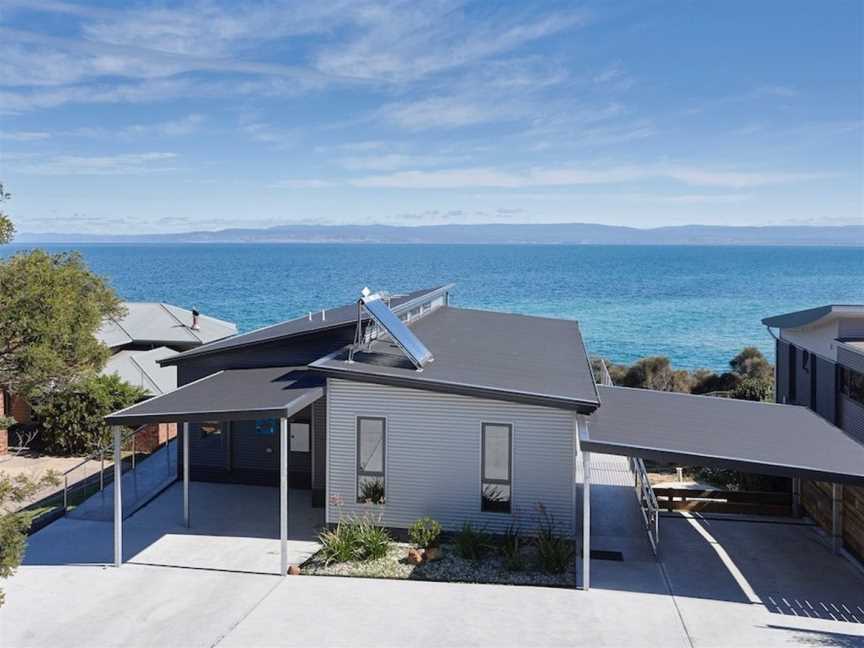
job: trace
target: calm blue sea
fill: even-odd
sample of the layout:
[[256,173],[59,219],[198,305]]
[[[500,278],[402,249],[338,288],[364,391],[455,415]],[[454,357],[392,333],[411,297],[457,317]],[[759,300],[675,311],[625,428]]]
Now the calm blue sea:
[[[722,369],[744,345],[757,345],[773,358],[773,342],[759,320],[765,316],[828,303],[864,303],[864,248],[760,247],[569,246],[241,244],[197,245],[132,245],[45,245],[50,251],[78,249],[96,272],[105,275],[125,300],[172,302],[239,323],[241,330],[250,330],[313,310],[353,301],[362,287],[400,291],[455,281],[453,301],[455,305],[579,320],[590,352],[624,363],[655,353],[669,356],[677,367]],[[3,248],[3,255],[31,246],[14,245]]]

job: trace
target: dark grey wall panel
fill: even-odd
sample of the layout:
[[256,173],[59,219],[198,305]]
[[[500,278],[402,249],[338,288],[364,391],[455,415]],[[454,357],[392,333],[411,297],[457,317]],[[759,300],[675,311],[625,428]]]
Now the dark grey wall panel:
[[312,488],[317,489],[324,489],[326,481],[326,423],[327,417],[326,398],[322,398],[313,405],[312,425],[313,443],[313,471]]
[[278,470],[279,444],[279,430],[277,421],[272,434],[264,435],[256,432],[256,422],[253,420],[232,422],[232,453],[231,458],[233,470],[261,470],[274,472]]
[[816,393],[815,411],[828,421],[836,424],[837,396],[836,373],[836,366],[834,363],[822,358],[816,358],[816,378],[817,382]]
[[[804,349],[798,349],[795,355],[795,361],[797,364],[795,369],[796,385],[796,403],[805,406],[812,408],[811,397],[811,384],[813,369],[813,364],[815,357]],[[808,358],[805,365],[805,357]]]
[[841,394],[838,398],[839,418],[840,427],[849,434],[858,439],[864,442],[864,406],[856,402]]
[[315,335],[305,336],[301,339],[276,341],[247,348],[226,351],[186,360],[178,365],[178,385],[183,385],[224,369],[239,369],[260,367],[299,366],[305,365],[339,349],[353,341],[354,327],[349,327]]
[[776,343],[776,391],[775,396],[778,403],[788,402],[789,394],[788,384],[789,367],[788,369],[789,355],[789,344],[779,339]]
[[202,437],[200,423],[189,423],[190,438],[189,442],[190,452],[190,464],[220,468],[228,468],[228,435],[227,424],[222,424],[221,434]]

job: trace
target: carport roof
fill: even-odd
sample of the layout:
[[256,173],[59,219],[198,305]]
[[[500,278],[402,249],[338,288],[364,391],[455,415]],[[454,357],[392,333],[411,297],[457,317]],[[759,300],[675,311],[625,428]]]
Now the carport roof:
[[834,482],[864,483],[864,445],[804,407],[772,404],[649,390],[600,386],[599,390],[602,406],[588,418],[587,430],[580,430],[581,446],[587,450],[695,465],[705,465],[758,473],[809,478]]
[[273,367],[264,368],[224,370],[183,386],[169,393],[143,402],[112,414],[105,418],[107,423],[113,425],[137,425],[153,422],[253,419],[257,418],[288,417],[324,396],[324,379],[307,371],[302,367]]

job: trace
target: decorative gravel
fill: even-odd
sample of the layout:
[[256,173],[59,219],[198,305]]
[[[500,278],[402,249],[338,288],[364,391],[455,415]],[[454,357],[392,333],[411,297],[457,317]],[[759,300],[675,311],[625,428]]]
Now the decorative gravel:
[[562,574],[547,574],[538,567],[534,547],[526,547],[522,553],[525,559],[525,569],[521,571],[510,571],[506,569],[500,555],[491,550],[482,559],[475,561],[465,559],[458,555],[454,546],[448,544],[442,545],[442,559],[417,566],[408,562],[407,554],[412,545],[401,543],[393,543],[386,557],[378,560],[363,562],[332,563],[327,567],[316,553],[301,566],[301,574],[425,580],[432,581],[571,587],[575,587],[575,566],[572,562],[570,569]]

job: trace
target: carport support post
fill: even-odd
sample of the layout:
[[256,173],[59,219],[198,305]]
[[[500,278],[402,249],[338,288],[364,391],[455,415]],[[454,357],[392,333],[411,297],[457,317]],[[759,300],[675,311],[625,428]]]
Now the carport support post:
[[280,419],[280,551],[281,561],[280,572],[282,576],[287,576],[288,571],[287,533],[288,529],[288,481],[287,474],[288,452],[288,420],[284,417]]
[[122,428],[119,426],[113,426],[114,473],[114,562],[116,567],[120,567],[122,563],[122,492],[121,488],[122,480],[122,456],[121,452],[122,436]]
[[190,477],[189,476],[189,422],[183,422],[183,437],[182,441],[183,445],[183,506],[184,524],[188,529],[190,526],[189,486]]
[[583,500],[582,504],[583,518],[583,536],[582,561],[583,565],[582,574],[582,589],[587,591],[590,587],[590,533],[591,529],[590,524],[590,490],[591,468],[591,453],[587,451],[583,451]]
[[793,517],[800,517],[801,489],[801,479],[795,476],[792,480],[793,511]]

